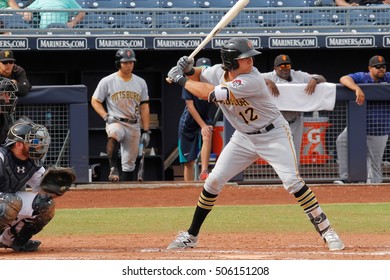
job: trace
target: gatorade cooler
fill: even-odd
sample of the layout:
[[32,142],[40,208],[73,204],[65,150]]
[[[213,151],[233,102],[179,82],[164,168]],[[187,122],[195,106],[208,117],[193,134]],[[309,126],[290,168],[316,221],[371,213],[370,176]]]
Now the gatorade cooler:
[[301,152],[300,161],[301,164],[324,164],[332,157],[327,154],[326,148],[325,137],[327,128],[332,125],[328,123],[328,117],[318,117],[314,118],[312,117],[304,118],[304,130],[302,138]]
[[224,126],[223,121],[218,121],[214,127],[213,130],[212,149],[212,153],[217,154],[215,155],[219,156],[222,150],[224,145],[223,136]]

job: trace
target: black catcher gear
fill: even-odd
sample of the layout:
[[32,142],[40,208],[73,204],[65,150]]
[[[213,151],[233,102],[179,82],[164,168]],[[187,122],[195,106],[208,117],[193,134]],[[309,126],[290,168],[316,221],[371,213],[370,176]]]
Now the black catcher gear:
[[17,142],[23,142],[29,145],[29,152],[30,158],[35,160],[39,160],[43,158],[46,154],[48,150],[50,143],[50,136],[47,129],[44,126],[36,124],[32,122],[16,122],[10,129],[7,135],[5,145],[9,146]]
[[15,110],[18,98],[16,95],[16,91],[17,93],[18,89],[17,85],[12,82],[11,80],[4,78],[0,78],[0,113],[2,114],[6,113],[7,114],[13,114]]

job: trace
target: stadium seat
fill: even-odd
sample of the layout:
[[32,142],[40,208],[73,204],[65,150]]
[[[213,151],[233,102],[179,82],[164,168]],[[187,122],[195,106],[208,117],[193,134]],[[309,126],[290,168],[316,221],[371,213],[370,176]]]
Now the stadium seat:
[[97,6],[98,4],[97,8],[104,9],[114,9],[123,8],[123,1],[121,0],[96,0]]
[[373,11],[372,14],[374,15],[375,19],[376,26],[377,25],[390,25],[390,19],[388,10],[379,10],[377,11]]
[[225,8],[232,7],[235,3],[237,1],[231,0],[201,0],[200,3],[200,7],[203,8]]
[[195,8],[199,7],[198,2],[197,0],[165,0],[161,2],[161,7],[164,8]]
[[112,24],[113,20],[113,18],[106,14],[98,13],[90,13],[86,14],[81,23],[84,28],[102,28],[107,27],[105,28],[110,28],[110,24]]
[[271,0],[266,0],[262,1],[258,0],[260,1],[250,1],[247,5],[246,7],[249,8],[253,8],[270,7],[271,5]]
[[335,6],[335,4],[334,0],[308,0],[308,5],[311,6]]
[[240,12],[228,25],[228,26],[232,26],[232,27],[240,25],[241,26],[249,25],[252,23],[253,23],[258,26],[258,22],[254,22],[253,14],[251,13]]
[[19,7],[21,8],[25,8],[27,4],[29,1],[30,0],[18,0],[17,2]]
[[98,8],[98,4],[96,0],[86,0],[81,2],[83,3],[81,5],[79,1],[79,5],[80,4],[82,8],[89,9],[96,9]]
[[307,0],[272,0],[271,2],[271,6],[274,7],[303,7],[308,6]]
[[[332,19],[333,13],[330,13],[322,11],[314,11],[312,12],[311,12],[296,14],[297,21],[303,26],[309,26],[314,25],[317,23],[315,22],[324,21],[332,21]],[[299,16],[299,20],[298,18]]]
[[287,20],[285,21],[281,21],[277,23],[276,23],[274,27],[276,28],[275,33],[291,33],[302,32],[302,29],[297,27],[299,26],[295,23],[291,21],[287,21]]
[[156,15],[156,17],[155,26],[158,28],[165,26],[171,28],[176,24],[178,27],[181,23],[181,19],[179,15],[178,14],[174,14],[166,13],[164,14],[160,14]]
[[129,0],[124,2],[123,4],[125,8],[160,8],[161,6],[161,5],[160,1],[156,0]]
[[31,26],[28,22],[24,21],[22,17],[20,15],[14,14],[3,14],[1,15],[0,16],[0,22],[1,20],[4,24],[5,28],[14,29],[27,29],[31,28]]

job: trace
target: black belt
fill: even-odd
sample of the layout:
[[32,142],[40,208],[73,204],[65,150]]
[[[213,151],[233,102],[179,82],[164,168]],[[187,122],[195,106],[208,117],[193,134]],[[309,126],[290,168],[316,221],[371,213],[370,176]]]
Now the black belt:
[[131,119],[121,118],[117,118],[122,122],[123,122],[131,124],[135,124],[137,123],[137,119]]
[[260,134],[265,133],[270,131],[275,128],[273,124],[272,123],[267,126],[259,130],[259,131],[247,133],[245,133],[249,135]]
[[293,119],[289,121],[288,120],[288,124],[291,124],[295,122],[298,118],[299,117],[297,117]]

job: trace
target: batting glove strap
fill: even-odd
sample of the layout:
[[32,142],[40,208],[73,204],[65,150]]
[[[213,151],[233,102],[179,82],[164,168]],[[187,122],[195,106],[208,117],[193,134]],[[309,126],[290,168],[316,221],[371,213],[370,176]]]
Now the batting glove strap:
[[193,67],[189,72],[183,73],[187,76],[191,76],[195,73],[195,69]]
[[188,80],[189,79],[183,76],[182,77],[178,79],[177,84],[178,84],[183,87],[184,87],[186,83]]
[[143,128],[141,132],[143,132],[140,134],[145,133],[146,133],[150,135],[151,133],[152,135],[152,131],[150,130],[143,130]]

